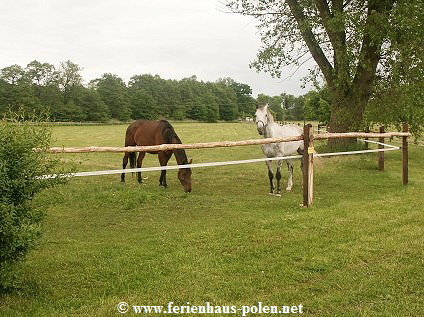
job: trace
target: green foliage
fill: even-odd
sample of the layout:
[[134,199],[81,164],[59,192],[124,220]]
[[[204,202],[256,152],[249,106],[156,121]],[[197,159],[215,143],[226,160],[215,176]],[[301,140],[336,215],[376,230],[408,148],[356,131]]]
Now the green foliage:
[[[58,166],[58,162],[49,158],[46,154],[46,149],[49,147],[51,132],[47,126],[31,121],[23,121],[14,114],[12,118],[0,120],[0,248],[0,289],[6,289],[14,286],[16,281],[16,271],[20,263],[28,252],[34,247],[41,233],[41,226],[44,215],[43,207],[34,204],[33,199],[37,193],[58,183],[65,179],[41,179],[37,176],[52,174]],[[34,148],[41,149],[34,152]]]
[[135,89],[131,91],[130,98],[130,103],[132,111],[132,117],[140,119],[154,119],[158,118],[158,108],[156,102],[152,96],[142,88],[140,89]]
[[234,92],[237,99],[238,109],[239,115],[242,119],[248,116],[252,118],[255,112],[256,100],[251,96],[252,92],[251,87],[245,84],[238,83],[234,81],[230,84]]
[[62,93],[63,97],[63,102],[66,106],[76,95],[78,88],[82,86],[82,77],[80,73],[82,69],[81,67],[74,63],[69,60],[61,63],[59,69],[57,73],[57,83],[59,88]]
[[65,104],[61,104],[61,106],[58,110],[57,115],[57,119],[61,121],[78,121],[76,122],[84,121],[86,117],[82,108],[82,107],[77,104],[77,102],[72,99]]
[[[258,97],[258,103],[268,103],[273,114],[275,120],[278,121],[285,121],[287,119],[287,110],[285,107],[285,94],[278,96],[271,97],[263,94],[259,94]],[[291,119],[295,120],[299,120],[302,118],[289,118]]]
[[288,94],[282,94],[282,105],[285,112],[285,116],[287,120],[304,120],[304,99],[302,96],[296,97],[292,95]]
[[274,116],[275,120],[280,121],[285,121],[286,117],[286,109],[283,108],[284,102],[283,103],[284,97],[282,96],[275,96],[270,98],[269,102],[271,110],[274,112]]
[[[251,16],[258,20],[258,28],[261,35],[262,44],[255,60],[251,64],[256,70],[269,72],[276,77],[281,77],[285,66],[298,66],[303,64],[312,56],[317,65],[310,75],[315,81],[318,76],[322,76],[328,88],[330,105],[331,113],[330,120],[324,117],[322,121],[329,121],[331,131],[342,132],[358,130],[366,121],[397,124],[401,121],[407,121],[416,132],[422,129],[424,120],[422,105],[424,101],[421,91],[424,80],[423,66],[424,60],[424,46],[422,32],[424,25],[424,1],[395,0],[391,1],[330,1],[326,0],[278,1],[267,0],[263,1],[230,0],[225,3],[229,9],[236,13]],[[323,101],[311,100],[305,113],[309,116],[320,116],[326,112],[327,105]]]
[[259,94],[257,100],[258,103],[268,103],[273,113],[275,120],[283,122],[288,120],[289,121],[301,121],[305,119],[304,114],[304,107],[305,103],[304,96],[297,96],[284,93],[279,96],[275,96],[273,97],[262,94]]
[[189,119],[210,122],[215,122],[219,120],[230,121],[253,114],[256,102],[248,85],[239,83],[230,78],[220,79],[215,82],[207,82],[199,81],[195,75],[181,80],[169,80],[163,79],[158,75],[134,75],[127,84],[118,76],[108,73],[99,78],[92,80],[86,88],[82,83],[81,67],[70,61],[62,62],[57,71],[52,64],[33,61],[25,68],[15,65],[0,69],[0,114],[11,108],[21,108],[35,111],[39,113],[49,111],[53,120],[58,121],[105,121],[109,118],[120,121],[128,121],[132,119],[153,119],[164,118],[178,120]]
[[79,94],[78,103],[83,111],[85,120],[90,121],[101,122],[105,122],[110,118],[109,109],[107,105],[103,101],[98,91],[93,89],[85,89]]
[[219,116],[221,120],[227,121],[231,121],[237,119],[239,115],[238,110],[237,102],[237,98],[233,89],[234,85],[234,81],[230,78],[226,78],[224,79],[219,79],[216,84],[212,86],[212,92],[216,97],[218,101],[219,109]]
[[328,125],[330,121],[331,112],[330,107],[331,101],[327,86],[326,86],[318,90],[313,90],[307,93],[304,97],[305,102],[304,107],[304,111],[305,119],[310,120],[316,120],[323,124]]
[[385,71],[379,72],[380,79],[376,86],[374,95],[370,102],[370,106],[367,110],[367,118],[368,124],[382,124],[386,125],[393,124],[400,127],[403,122],[409,123],[410,130],[418,136],[423,133],[424,124],[424,43],[422,33],[424,26],[424,0],[416,1],[399,1],[394,10],[392,22],[392,27],[389,34],[392,41],[386,49],[385,55],[386,57],[383,64]]
[[[123,121],[127,121],[131,118],[131,113],[130,106],[128,98],[127,88],[125,84],[122,79],[115,75],[109,74],[104,74],[102,78],[92,81],[93,85],[99,94],[103,102],[109,110],[111,117]],[[105,108],[104,115],[107,113]]]

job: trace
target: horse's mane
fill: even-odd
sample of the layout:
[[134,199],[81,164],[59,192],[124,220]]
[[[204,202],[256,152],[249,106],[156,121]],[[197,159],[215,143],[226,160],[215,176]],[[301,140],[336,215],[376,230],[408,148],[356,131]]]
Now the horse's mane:
[[[162,130],[163,137],[165,141],[165,143],[170,144],[182,144],[182,143],[171,124],[169,122],[165,120],[161,120],[160,123]],[[175,149],[173,151],[176,158],[180,165],[181,164],[187,164],[188,160],[184,149]]]

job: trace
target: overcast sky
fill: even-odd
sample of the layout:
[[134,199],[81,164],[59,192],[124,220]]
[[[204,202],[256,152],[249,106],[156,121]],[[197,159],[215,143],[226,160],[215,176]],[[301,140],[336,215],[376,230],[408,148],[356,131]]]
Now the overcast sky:
[[199,80],[214,81],[223,77],[230,77],[238,82],[248,84],[252,88],[254,97],[259,93],[275,96],[284,92],[295,95],[301,95],[308,91],[301,89],[301,78],[308,72],[306,67],[288,79],[284,79],[293,72],[289,69],[285,70],[283,79],[273,79],[269,74],[259,73],[249,68],[249,64],[255,57],[260,45],[260,39],[254,18],[222,12],[226,9],[220,0],[0,0],[0,68],[17,64],[24,67],[33,60],[50,63],[57,67],[63,61],[70,60],[83,68],[82,75],[86,83],[107,73],[112,73],[121,77],[127,82],[132,75],[147,74],[157,74],[166,79],[179,79],[195,75]]

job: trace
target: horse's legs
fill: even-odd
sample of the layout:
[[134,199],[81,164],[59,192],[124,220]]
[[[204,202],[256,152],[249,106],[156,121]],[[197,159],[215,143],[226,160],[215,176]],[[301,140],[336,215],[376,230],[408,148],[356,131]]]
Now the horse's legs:
[[[158,155],[158,158],[161,166],[166,166],[169,160],[172,155],[172,152],[164,151],[160,151]],[[161,173],[159,180],[159,186],[167,187],[166,176],[166,170],[162,170]]]
[[166,178],[166,170],[161,170],[161,174],[159,180],[159,186],[167,187]]
[[291,160],[287,160],[288,174],[288,181],[286,190],[289,191],[291,191],[293,184],[293,164]]
[[272,165],[272,161],[266,161],[267,166],[268,170],[268,175],[270,183],[270,195],[273,195],[274,192],[273,177]]
[[277,190],[276,194],[277,196],[281,196],[281,167],[282,161],[280,160],[278,160],[277,163],[276,180],[277,178]]
[[[299,147],[300,148],[296,151],[301,155],[303,155],[304,151],[305,150]],[[300,167],[303,172],[303,159],[302,157],[300,161],[301,161]]]
[[[145,156],[145,152],[140,152],[137,159],[137,168],[141,168],[142,166],[142,162]],[[139,172],[137,172],[138,180],[139,183],[142,183],[142,175],[141,171]]]
[[[130,153],[126,152],[123,159],[122,169],[125,169],[128,163],[128,160],[129,154]],[[121,176],[121,182],[125,182],[125,173],[122,173]]]

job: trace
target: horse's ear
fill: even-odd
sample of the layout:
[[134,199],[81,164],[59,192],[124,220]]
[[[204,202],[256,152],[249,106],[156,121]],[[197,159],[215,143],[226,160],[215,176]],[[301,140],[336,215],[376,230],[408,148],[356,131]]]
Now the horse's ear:
[[190,159],[188,163],[191,164],[192,164],[193,159]]

